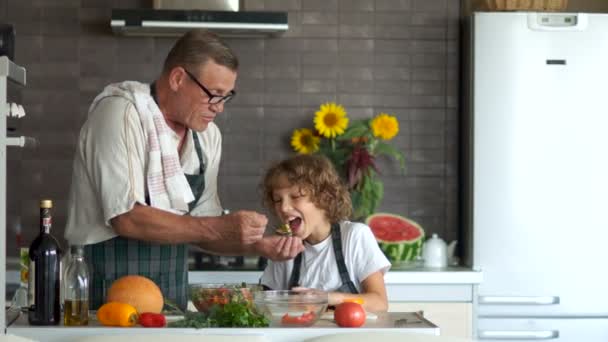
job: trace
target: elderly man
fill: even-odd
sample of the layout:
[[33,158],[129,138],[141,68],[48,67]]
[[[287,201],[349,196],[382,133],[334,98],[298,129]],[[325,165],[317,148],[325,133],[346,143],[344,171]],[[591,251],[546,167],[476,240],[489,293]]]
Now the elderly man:
[[238,211],[222,216],[217,191],[217,178],[221,152],[221,133],[213,121],[235,95],[238,61],[233,52],[213,34],[202,30],[192,30],[179,39],[168,54],[159,78],[151,84],[128,81],[107,86],[94,100],[89,110],[88,118],[81,129],[74,161],[65,238],[72,244],[85,245],[86,258],[92,267],[92,278],[90,292],[90,308],[95,309],[104,303],[107,290],[115,279],[128,274],[139,274],[152,279],[163,291],[164,296],[184,308],[187,302],[187,243],[193,243],[212,253],[230,255],[245,255],[260,254],[275,260],[291,259],[303,250],[302,240],[293,237],[263,236],[267,222],[265,215],[250,211]]

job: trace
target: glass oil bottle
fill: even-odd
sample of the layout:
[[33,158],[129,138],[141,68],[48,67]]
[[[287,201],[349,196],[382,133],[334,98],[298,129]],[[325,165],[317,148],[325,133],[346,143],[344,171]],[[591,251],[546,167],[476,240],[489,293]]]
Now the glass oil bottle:
[[64,326],[79,326],[88,325],[89,317],[89,271],[86,263],[84,259],[84,251],[83,246],[79,245],[70,246],[71,258],[65,271],[64,286]]

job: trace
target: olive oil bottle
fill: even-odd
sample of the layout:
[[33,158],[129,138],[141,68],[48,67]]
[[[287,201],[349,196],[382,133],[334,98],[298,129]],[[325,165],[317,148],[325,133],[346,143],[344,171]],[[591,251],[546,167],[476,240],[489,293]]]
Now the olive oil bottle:
[[84,259],[84,255],[83,246],[75,245],[70,247],[71,255],[71,259],[65,271],[64,286],[64,325],[69,326],[77,326],[88,325],[89,315],[88,294],[89,296],[89,273],[87,265]]

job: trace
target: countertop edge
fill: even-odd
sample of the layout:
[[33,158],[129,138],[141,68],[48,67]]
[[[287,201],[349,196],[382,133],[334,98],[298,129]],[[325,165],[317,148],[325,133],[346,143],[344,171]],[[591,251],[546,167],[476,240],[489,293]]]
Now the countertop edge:
[[[106,340],[128,341],[133,336],[143,337],[157,335],[154,341],[163,341],[188,336],[205,336],[209,338],[215,335],[220,337],[224,336],[220,341],[225,341],[229,338],[241,341],[245,340],[251,341],[255,335],[260,337],[256,341],[285,342],[300,341],[325,335],[331,335],[343,333],[411,333],[426,334],[436,336],[440,335],[440,328],[433,323],[418,314],[409,312],[379,314],[378,320],[366,321],[364,326],[357,328],[340,328],[332,322],[321,320],[311,327],[304,329],[298,329],[274,327],[264,328],[205,328],[201,329],[187,328],[148,328],[136,327],[124,328],[102,327],[96,322],[92,325],[85,327],[43,326],[32,327],[27,324],[27,318],[22,315],[17,321],[7,328],[7,333],[36,340],[55,342],[79,339],[96,336],[107,336]],[[415,318],[416,322],[408,323],[411,318]],[[402,325],[396,325],[400,321],[404,321]],[[195,341],[192,337],[187,341]]]

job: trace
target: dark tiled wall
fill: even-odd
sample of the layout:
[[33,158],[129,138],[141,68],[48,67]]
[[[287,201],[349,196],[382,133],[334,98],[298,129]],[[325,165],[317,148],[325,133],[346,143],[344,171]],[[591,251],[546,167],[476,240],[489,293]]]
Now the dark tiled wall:
[[[262,209],[256,187],[268,162],[290,155],[289,139],[293,129],[312,125],[313,114],[321,103],[334,100],[345,106],[351,118],[369,117],[382,111],[394,114],[399,119],[401,130],[394,143],[406,153],[407,171],[402,176],[392,162],[380,161],[387,192],[380,210],[406,215],[418,221],[429,233],[436,232],[447,240],[457,239],[457,134],[459,47],[458,26],[460,1],[446,0],[245,0],[245,10],[281,10],[289,12],[289,32],[277,39],[228,39],[241,58],[242,66],[237,86],[239,95],[217,122],[224,133],[224,151],[220,179],[220,191],[224,206],[233,210],[239,208]],[[0,3],[0,20],[14,25],[17,32],[16,61],[27,68],[28,86],[22,89],[11,89],[11,98],[24,104],[28,116],[15,124],[21,133],[38,138],[42,145],[36,150],[10,150],[8,169],[8,229],[12,229],[16,217],[21,217],[25,242],[29,244],[38,229],[38,199],[50,196],[56,203],[54,227],[57,236],[62,237],[75,141],[91,100],[107,83],[129,79],[151,82],[158,74],[164,57],[173,42],[174,38],[129,38],[111,35],[109,24],[111,8],[150,7],[151,0],[68,0],[56,1],[34,0],[5,0]],[[8,234],[9,254],[15,254],[14,233]]]

